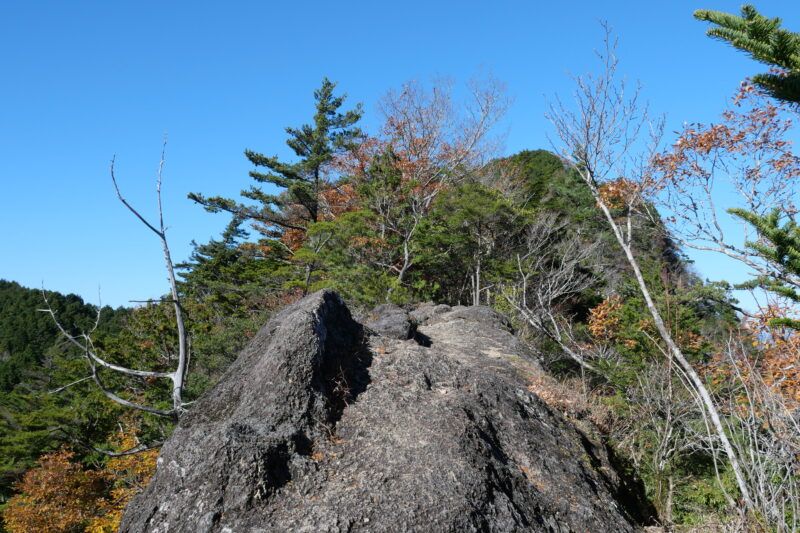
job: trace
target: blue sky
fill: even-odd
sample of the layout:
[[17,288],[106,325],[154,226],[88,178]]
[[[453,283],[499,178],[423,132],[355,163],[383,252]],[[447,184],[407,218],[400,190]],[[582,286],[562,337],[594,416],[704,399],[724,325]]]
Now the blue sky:
[[[155,214],[154,180],[164,132],[169,136],[163,191],[170,240],[176,262],[188,257],[191,239],[203,243],[223,230],[227,217],[208,213],[185,198],[190,191],[232,196],[249,184],[244,148],[286,156],[284,128],[308,122],[313,111],[312,93],[324,75],[336,81],[351,103],[362,101],[367,112],[363,126],[369,130],[380,121],[375,104],[385,92],[412,78],[424,81],[443,75],[464,82],[483,68],[505,82],[514,102],[502,127],[507,133],[504,153],[548,147],[545,96],[568,95],[572,88],[567,72],[580,73],[597,67],[593,50],[601,44],[602,32],[596,20],[606,19],[620,35],[620,70],[644,84],[644,94],[654,110],[666,113],[669,132],[684,123],[713,121],[742,78],[763,70],[760,65],[704,35],[706,25],[692,19],[693,9],[706,8],[737,12],[741,4],[729,1],[617,2],[439,2],[427,0],[401,2],[113,2],[11,1],[0,3],[0,63],[5,74],[0,85],[0,277],[31,286],[76,293],[97,304],[99,286],[104,304],[121,305],[165,293],[167,286],[159,243],[116,201],[108,172],[109,159],[116,153],[118,178],[125,195],[146,214]],[[763,14],[783,17],[785,26],[800,32],[800,2],[770,1],[756,4]],[[713,279],[727,276],[729,267],[710,259],[701,261],[697,270]]]

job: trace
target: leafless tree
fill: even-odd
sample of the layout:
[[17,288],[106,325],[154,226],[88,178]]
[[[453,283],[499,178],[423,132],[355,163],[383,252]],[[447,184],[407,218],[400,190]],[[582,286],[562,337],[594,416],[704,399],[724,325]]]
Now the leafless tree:
[[384,122],[379,136],[364,143],[359,150],[349,155],[348,172],[358,178],[369,179],[368,168],[376,156],[389,150],[395,156],[394,165],[401,178],[402,186],[390,187],[364,200],[366,205],[376,214],[380,237],[392,236],[400,240],[400,253],[389,258],[375,259],[374,265],[392,273],[398,284],[402,284],[408,271],[416,262],[412,243],[423,219],[442,190],[459,182],[466,176],[485,165],[495,148],[489,134],[506,111],[508,104],[504,86],[492,77],[480,80],[475,79],[467,86],[468,94],[465,102],[454,101],[452,82],[441,80],[429,91],[416,81],[406,82],[400,90],[388,92],[381,103]]
[[800,406],[780,393],[777,383],[768,384],[762,376],[741,336],[731,335],[722,351],[721,356],[727,376],[726,393],[720,400],[726,411],[726,419],[736,452],[744,459],[742,463],[743,473],[752,489],[753,504],[760,518],[770,529],[783,533],[797,531],[800,526]]
[[[158,212],[158,223],[153,224],[143,217],[123,196],[119,188],[115,173],[115,158],[111,161],[110,171],[111,177],[118,199],[150,230],[157,235],[162,245],[170,286],[170,300],[163,300],[173,303],[175,313],[178,341],[178,354],[175,370],[170,372],[161,372],[133,369],[115,364],[104,359],[93,343],[92,336],[99,323],[100,315],[99,308],[94,327],[89,331],[76,336],[72,334],[62,325],[43,291],[46,307],[43,311],[50,314],[61,333],[82,352],[91,370],[89,375],[57,389],[52,392],[58,392],[84,381],[92,380],[108,398],[121,405],[159,416],[176,419],[184,412],[187,405],[182,398],[189,361],[189,346],[187,333],[171,255],[166,236],[167,228],[164,223],[161,195],[162,174],[165,163],[166,135],[157,172],[156,189]],[[112,371],[128,377],[143,379],[167,379],[171,381],[172,387],[172,409],[160,409],[123,398],[107,387],[102,377],[102,370]]]
[[564,159],[579,175],[591,193],[625,255],[669,359],[675,361],[699,400],[724,450],[733,472],[746,509],[751,512],[754,508],[751,492],[744,474],[739,455],[731,442],[717,407],[703,380],[685,356],[663,319],[642,274],[632,243],[632,217],[636,210],[648,208],[642,198],[653,190],[655,183],[650,164],[660,143],[663,119],[651,119],[646,105],[639,103],[639,88],[630,90],[617,74],[616,41],[605,24],[605,48],[597,53],[604,67],[599,75],[574,76],[577,87],[570,105],[558,99],[550,103],[547,115],[555,128],[559,151]]
[[545,214],[534,220],[528,228],[522,254],[517,255],[516,260],[518,273],[516,282],[504,288],[503,294],[507,302],[533,330],[544,335],[558,345],[566,354],[583,368],[593,372],[598,372],[590,362],[600,347],[579,342],[572,333],[571,318],[565,311],[571,300],[596,282],[585,268],[597,255],[598,242],[588,242],[579,235],[565,237],[568,223],[559,220],[555,214]]
[[[627,390],[627,399],[632,411],[614,430],[612,437],[631,460],[638,471],[649,471],[654,481],[653,498],[661,520],[666,526],[672,522],[673,495],[682,481],[677,475],[676,463],[688,453],[695,449],[697,440],[691,426],[702,416],[698,411],[698,404],[687,392],[676,375],[675,363],[667,360],[648,365],[636,378],[636,384]],[[647,447],[641,446],[642,442],[649,442]]]

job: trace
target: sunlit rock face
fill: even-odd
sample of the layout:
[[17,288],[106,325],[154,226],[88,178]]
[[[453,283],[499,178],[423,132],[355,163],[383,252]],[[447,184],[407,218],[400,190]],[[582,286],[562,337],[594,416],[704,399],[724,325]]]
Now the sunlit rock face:
[[488,308],[423,305],[409,312],[390,305],[372,312],[365,327],[354,321],[340,298],[331,291],[320,291],[292,305],[269,321],[219,382],[193,405],[162,449],[156,474],[149,487],[130,504],[123,519],[122,532],[392,532],[633,531],[618,479],[603,448],[553,410],[527,388],[521,365],[534,372],[537,368],[500,315]]

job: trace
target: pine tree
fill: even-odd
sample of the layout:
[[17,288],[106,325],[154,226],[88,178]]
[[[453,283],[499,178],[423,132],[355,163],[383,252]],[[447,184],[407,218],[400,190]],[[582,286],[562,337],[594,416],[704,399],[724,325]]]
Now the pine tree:
[[[770,276],[761,276],[749,282],[742,284],[742,288],[761,287],[796,303],[800,303],[800,243],[800,227],[794,220],[789,220],[781,226],[781,212],[777,209],[763,217],[743,209],[729,209],[730,213],[746,221],[755,228],[759,236],[759,241],[747,242],[746,246],[766,261],[774,273]],[[800,321],[788,317],[771,319],[769,323],[773,326],[783,326],[800,331]]]
[[800,103],[800,34],[781,28],[781,18],[770,19],[762,15],[751,5],[746,5],[741,8],[741,16],[710,10],[697,10],[694,14],[695,18],[717,25],[708,29],[707,35],[728,42],[735,47],[746,52],[753,58],[770,66],[770,72],[753,76],[753,82],[763,88],[776,98],[797,104]]
[[[287,127],[289,138],[286,142],[300,160],[293,163],[282,161],[276,156],[269,157],[247,149],[244,154],[256,167],[265,168],[266,172],[254,170],[249,174],[258,184],[240,192],[243,197],[255,201],[258,205],[246,205],[231,199],[219,197],[207,198],[198,193],[190,193],[189,198],[203,205],[211,212],[228,211],[243,220],[252,220],[261,225],[263,233],[269,237],[276,237],[288,229],[305,233],[309,224],[320,220],[320,196],[326,185],[325,170],[335,156],[353,148],[362,136],[361,130],[354,126],[363,115],[361,104],[349,111],[340,114],[339,110],[347,96],[334,96],[333,92],[336,84],[324,77],[321,87],[314,92],[316,111],[311,125],[307,124],[297,128]],[[262,189],[261,184],[270,184],[285,190],[281,193],[273,194]]]
[[286,268],[288,251],[272,239],[262,239],[255,243],[242,243],[250,235],[240,227],[242,221],[235,215],[222,234],[221,240],[213,239],[205,244],[192,243],[194,248],[187,262],[176,265],[179,270],[183,270],[181,288],[182,294],[203,302],[217,314],[229,317],[247,316],[256,302],[270,289],[275,290],[288,274]]

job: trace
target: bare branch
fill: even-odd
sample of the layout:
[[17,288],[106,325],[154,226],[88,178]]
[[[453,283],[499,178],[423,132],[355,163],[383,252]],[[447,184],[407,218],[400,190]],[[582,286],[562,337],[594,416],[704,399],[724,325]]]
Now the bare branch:
[[110,166],[110,172],[112,181],[118,198],[141,222],[158,236],[163,238],[162,232],[149,223],[137,210],[132,207],[122,195],[117,183],[115,173],[115,162],[116,156],[113,155]]
[[[800,289],[800,277],[788,272],[779,264],[749,248],[747,242],[755,239],[749,224],[736,220],[718,207],[715,198],[724,195],[727,207],[741,208],[762,218],[776,209],[788,220],[794,220],[797,213],[797,178],[800,174],[800,157],[791,153],[791,143],[788,139],[792,127],[791,110],[783,103],[771,100],[759,90],[745,81],[739,89],[729,109],[723,112],[719,124],[687,124],[670,150],[658,156],[655,161],[663,193],[660,197],[661,204],[669,214],[666,221],[670,232],[686,247],[721,253],[750,267],[756,275],[770,277]],[[741,240],[734,239],[723,230],[727,223],[742,222]]]
[[[98,314],[92,332],[81,334],[80,339],[67,331],[59,321],[48,300],[46,293],[42,291],[47,308],[40,311],[49,313],[60,332],[66,337],[71,344],[79,348],[84,355],[92,371],[92,375],[55,390],[56,393],[80,382],[92,379],[105,396],[115,402],[124,406],[163,417],[177,418],[184,411],[187,404],[183,402],[182,395],[189,362],[188,343],[188,336],[185,326],[182,308],[169,247],[166,239],[161,192],[167,138],[165,134],[162,146],[156,181],[156,189],[159,227],[157,228],[148,222],[122,195],[115,174],[115,158],[112,158],[110,169],[111,178],[118,198],[144,225],[158,236],[161,242],[170,284],[171,298],[167,299],[163,298],[158,301],[173,303],[175,312],[178,340],[178,354],[176,370],[172,372],[161,372],[136,370],[111,363],[99,356],[92,342],[91,333],[96,330],[99,324],[101,308],[98,308]],[[162,378],[172,380],[172,400],[173,408],[168,410],[158,409],[127,400],[116,394],[105,386],[98,371],[98,367],[113,371],[125,375],[140,378]]]
[[101,379],[96,366],[91,358],[87,357],[87,359],[90,363],[92,372],[92,378],[98,387],[104,395],[118,404],[141,411],[150,413],[159,416],[174,418],[178,413],[174,410],[162,410],[139,404],[125,399],[117,395],[108,389],[104,384]]
[[172,380],[173,386],[172,393],[173,409],[170,413],[179,413],[183,412],[182,394],[188,366],[188,347],[187,334],[173,264],[165,232],[161,194],[162,175],[165,162],[165,152],[167,140],[166,134],[163,140],[161,156],[158,167],[156,185],[157,200],[159,223],[159,229],[155,228],[140,215],[122,196],[115,177],[113,159],[111,167],[111,177],[119,199],[135,216],[158,236],[161,242],[165,260],[175,312],[178,337],[178,361],[176,371],[160,377],[168,377]]
[[73,386],[84,382],[93,379],[93,375],[90,375],[79,379],[68,384],[57,388],[47,392],[48,395],[52,395],[57,394]]
[[555,215],[543,215],[536,219],[528,229],[524,255],[517,255],[518,280],[513,286],[503,288],[502,293],[507,302],[537,331],[557,343],[566,354],[583,368],[597,374],[597,368],[588,362],[571,332],[570,322],[560,315],[559,308],[566,301],[591,286],[595,281],[580,269],[596,254],[598,243],[585,243],[576,236],[563,238],[565,223],[558,221]]
[[47,308],[37,310],[50,314],[57,328],[69,342],[80,349],[84,353],[87,358],[105,368],[129,375],[139,377],[172,378],[172,373],[157,372],[136,370],[109,363],[98,356],[89,346],[90,338],[89,334],[83,334],[84,342],[80,342],[76,337],[67,332],[50,306],[48,299],[43,290],[43,295]]
[[55,430],[62,433],[63,433],[69,440],[91,451],[93,451],[109,457],[119,457],[138,453],[159,448],[163,445],[163,441],[157,441],[152,443],[146,444],[143,443],[122,451],[117,452],[96,447],[85,441],[72,435],[67,431],[60,427]]
[[[574,78],[577,86],[573,106],[569,108],[557,99],[551,103],[547,116],[555,128],[564,158],[579,174],[593,196],[628,261],[658,333],[666,347],[669,358],[677,362],[699,396],[703,406],[724,449],[747,510],[754,511],[754,505],[750,489],[741,466],[740,458],[726,433],[718,408],[702,380],[685,356],[667,327],[646,283],[637,259],[623,228],[617,222],[602,188],[612,180],[622,179],[631,184],[630,200],[625,203],[629,217],[637,199],[658,188],[658,183],[650,169],[650,162],[655,155],[664,120],[650,121],[646,107],[638,103],[638,88],[631,94],[626,93],[624,81],[618,79],[614,40],[608,26],[604,24],[605,36],[605,51],[598,54],[602,62],[602,70],[598,76],[579,76]],[[644,130],[650,133],[649,142],[641,143],[640,136]]]

